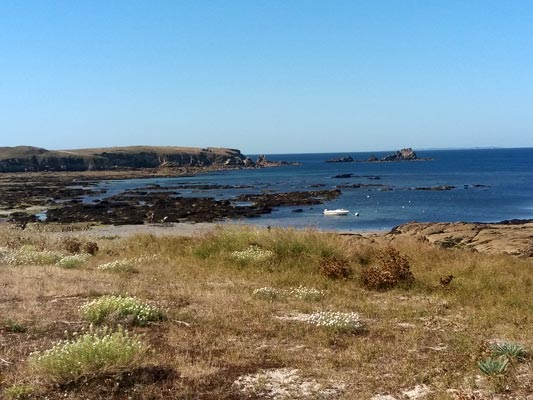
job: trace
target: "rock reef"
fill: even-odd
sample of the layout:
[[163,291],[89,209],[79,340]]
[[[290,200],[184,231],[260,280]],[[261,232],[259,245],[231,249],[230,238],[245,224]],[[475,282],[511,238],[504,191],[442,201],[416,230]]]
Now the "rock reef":
[[340,157],[331,159],[326,161],[326,163],[340,163],[363,162],[387,162],[410,161],[427,161],[431,159],[427,158],[419,158],[412,148],[404,148],[386,156],[381,158],[376,157],[375,155],[371,155],[368,159],[364,160],[357,160],[350,156]]

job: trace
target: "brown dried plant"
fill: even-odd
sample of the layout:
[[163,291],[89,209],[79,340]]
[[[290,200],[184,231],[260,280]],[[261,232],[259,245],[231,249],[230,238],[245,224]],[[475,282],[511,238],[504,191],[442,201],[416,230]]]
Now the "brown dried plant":
[[408,258],[392,247],[386,247],[378,252],[376,261],[371,265],[362,269],[361,278],[363,285],[371,289],[381,290],[390,288],[402,283],[413,283],[414,277],[410,270],[410,266]]
[[344,259],[336,257],[324,257],[320,262],[320,270],[323,275],[331,279],[347,279],[352,273],[350,266],[348,261]]

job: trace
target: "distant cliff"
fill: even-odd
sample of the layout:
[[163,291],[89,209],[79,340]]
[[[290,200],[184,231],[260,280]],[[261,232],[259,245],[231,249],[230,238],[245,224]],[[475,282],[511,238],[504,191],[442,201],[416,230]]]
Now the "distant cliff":
[[221,165],[232,166],[244,166],[246,158],[239,150],[223,148],[160,147],[148,146],[140,146],[51,151],[46,149],[28,146],[18,146],[16,147],[0,147],[0,172],[61,171],[75,171],[98,170],[155,168],[192,166],[201,167]]

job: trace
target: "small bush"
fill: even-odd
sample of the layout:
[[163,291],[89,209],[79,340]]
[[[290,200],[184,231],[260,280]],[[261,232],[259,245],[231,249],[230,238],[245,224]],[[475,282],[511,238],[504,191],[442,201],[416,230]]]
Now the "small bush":
[[58,343],[49,350],[33,353],[30,357],[30,363],[37,372],[56,382],[67,382],[76,380],[84,376],[106,372],[122,370],[132,366],[139,362],[147,350],[147,346],[136,336],[130,334],[121,328],[114,332],[106,328],[99,331],[91,331],[72,340],[65,340]]
[[24,246],[18,250],[13,251],[3,254],[3,262],[12,265],[47,265],[54,264],[60,260],[63,256],[62,253],[55,251],[39,251],[30,246]]
[[377,260],[375,264],[362,268],[361,278],[363,285],[371,289],[387,289],[395,286],[401,283],[413,283],[414,277],[410,270],[409,260],[392,247],[388,247],[378,252]]
[[250,245],[246,250],[240,251],[235,251],[231,253],[232,257],[238,260],[243,261],[260,262],[265,261],[271,258],[274,254],[272,251],[263,249],[256,245]]
[[67,269],[77,268],[87,262],[91,256],[87,254],[75,254],[67,256],[66,256],[60,259],[56,264],[56,266]]
[[35,390],[32,385],[24,384],[17,384],[9,387],[4,390],[4,395],[6,399],[11,400],[18,400],[30,398],[33,394]]
[[165,316],[163,312],[157,308],[134,297],[110,296],[103,296],[81,306],[80,311],[83,317],[89,322],[99,324],[105,321],[109,322],[120,323],[130,322],[136,325],[144,326],[150,323],[164,320]]
[[269,300],[274,300],[280,298],[284,296],[284,291],[281,289],[279,289],[271,287],[263,287],[254,290],[253,295],[258,298]]
[[325,296],[325,291],[312,288],[307,288],[301,285],[298,287],[292,287],[288,289],[281,289],[270,287],[264,287],[257,289],[253,290],[253,295],[256,297],[269,300],[274,300],[287,297],[291,298],[295,298],[300,300],[311,301],[319,301]]
[[312,301],[318,301],[324,298],[325,294],[325,291],[313,288],[307,288],[301,285],[300,286],[291,288],[288,291],[288,296],[296,298],[301,300]]
[[108,263],[102,264],[100,264],[97,268],[98,270],[110,272],[137,272],[137,271],[132,262],[128,260],[116,260]]
[[63,242],[63,248],[67,251],[72,254],[76,254],[80,253],[82,244],[81,243],[78,239],[74,238],[65,238]]
[[10,318],[6,318],[5,321],[5,329],[10,332],[17,333],[22,333],[26,332],[27,329],[21,324],[15,320],[14,320]]
[[319,265],[321,273],[325,276],[331,279],[346,279],[353,273],[347,260],[336,257],[328,257],[321,260]]
[[93,256],[97,254],[99,250],[97,243],[89,241],[90,242],[86,242],[83,246],[83,251],[88,254]]
[[359,314],[354,312],[349,313],[339,312],[323,311],[310,314],[305,320],[305,322],[317,326],[324,327],[329,330],[336,333],[354,333],[362,331],[365,328]]

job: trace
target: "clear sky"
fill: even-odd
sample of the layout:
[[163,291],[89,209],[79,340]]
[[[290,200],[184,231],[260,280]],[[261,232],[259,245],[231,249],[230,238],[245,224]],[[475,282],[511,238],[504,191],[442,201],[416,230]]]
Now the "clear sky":
[[533,1],[450,1],[355,1],[319,0],[132,1],[18,1],[2,0],[0,7],[0,147],[24,144],[56,149],[144,144],[150,145],[215,146],[240,148],[244,153],[275,153],[384,150],[410,146],[415,148],[478,147],[533,147]]

